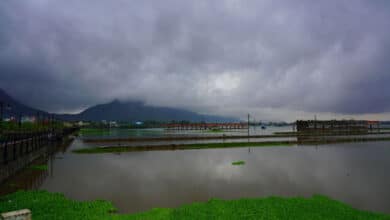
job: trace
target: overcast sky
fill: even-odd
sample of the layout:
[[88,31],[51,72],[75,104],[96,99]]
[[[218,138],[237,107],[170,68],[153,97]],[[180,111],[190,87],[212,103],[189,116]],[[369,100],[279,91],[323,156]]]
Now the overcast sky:
[[312,118],[315,114],[323,118],[345,118],[390,119],[390,2],[385,0],[217,0],[27,0],[0,0],[0,87],[24,103],[51,112],[78,112],[91,105],[107,102],[117,98],[124,100],[141,100],[150,105],[179,107],[203,113],[229,115],[244,118],[248,111],[258,120],[294,120],[298,118]]

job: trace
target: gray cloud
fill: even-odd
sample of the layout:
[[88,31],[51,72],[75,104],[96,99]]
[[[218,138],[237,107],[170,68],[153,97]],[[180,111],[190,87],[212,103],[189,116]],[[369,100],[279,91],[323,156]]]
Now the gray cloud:
[[77,111],[90,105],[118,98],[125,99],[140,99],[151,105],[182,107],[202,112],[209,112],[239,116],[250,110],[260,118],[264,117],[295,118],[299,112],[326,112],[339,115],[384,113],[390,111],[390,89],[387,85],[390,81],[389,67],[390,47],[390,6],[387,1],[347,0],[316,1],[302,0],[296,1],[274,0],[258,1],[254,0],[188,1],[171,0],[163,1],[142,0],[124,1],[110,1],[8,0],[0,2],[0,86],[28,104],[50,111]]

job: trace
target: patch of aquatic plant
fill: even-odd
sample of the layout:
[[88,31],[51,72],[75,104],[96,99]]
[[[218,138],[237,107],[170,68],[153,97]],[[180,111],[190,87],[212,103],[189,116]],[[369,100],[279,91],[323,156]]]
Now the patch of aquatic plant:
[[135,219],[243,219],[268,219],[270,220],[283,219],[363,219],[367,220],[374,219],[378,220],[390,219],[390,215],[381,214],[367,211],[360,211],[340,202],[328,198],[323,196],[314,196],[310,198],[284,198],[274,197],[255,199],[242,199],[229,201],[213,199],[207,202],[190,204],[173,209],[163,209],[157,208],[146,212],[133,214],[115,214],[116,209],[110,202],[101,200],[80,202],[71,200],[66,198],[61,194],[42,191],[20,191],[15,193],[0,197],[0,212],[5,212],[27,208],[32,211],[32,219],[36,220],[51,219],[69,219],[76,220],[81,219],[85,220],[94,219],[115,219],[119,220],[126,219],[130,220]]
[[240,165],[245,165],[245,161],[236,161],[231,163],[233,164],[231,165],[237,165],[235,166]]
[[94,153],[116,153],[123,152],[140,151],[163,150],[183,150],[198,149],[221,148],[247,147],[261,147],[284,146],[290,146],[296,144],[293,142],[232,142],[230,143],[215,143],[195,144],[173,145],[167,145],[145,146],[112,146],[91,148],[77,149],[73,150],[74,153],[81,153],[85,154]]
[[33,165],[29,167],[31,168],[29,169],[38,170],[48,170],[48,166],[46,165]]
[[221,133],[225,131],[222,129],[216,128],[212,128],[214,129],[207,130],[207,132],[214,133]]

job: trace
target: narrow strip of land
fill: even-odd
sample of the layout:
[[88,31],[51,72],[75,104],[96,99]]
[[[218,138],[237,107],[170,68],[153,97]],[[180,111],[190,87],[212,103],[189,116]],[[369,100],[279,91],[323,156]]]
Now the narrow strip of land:
[[286,147],[296,145],[319,145],[335,143],[363,142],[390,141],[390,137],[378,137],[374,138],[356,137],[351,138],[324,139],[320,138],[316,139],[315,138],[298,141],[279,141],[257,142],[240,142],[218,143],[211,143],[189,144],[183,144],[177,145],[173,144],[169,145],[156,145],[134,146],[109,146],[89,148],[79,149],[73,150],[74,153],[84,154],[107,153],[119,153],[123,152],[146,151],[178,150],[206,149],[230,148],[245,147],[273,147],[282,146]]
[[162,141],[185,140],[213,140],[226,139],[224,140],[233,139],[245,139],[278,138],[301,137],[306,137],[329,136],[346,136],[359,135],[363,136],[370,135],[390,134],[390,132],[384,132],[358,133],[354,132],[344,133],[308,133],[286,132],[280,132],[282,133],[277,133],[269,135],[221,135],[217,136],[212,135],[208,136],[178,136],[156,137],[141,137],[143,138],[138,137],[116,138],[84,138],[83,142],[87,143],[124,142],[152,142]]
[[114,142],[144,142],[163,141],[184,140],[207,140],[228,139],[244,139],[251,138],[249,139],[258,138],[270,138],[291,137],[296,137],[296,135],[290,134],[286,135],[254,135],[250,136],[244,135],[233,135],[211,136],[174,136],[145,138],[141,138],[137,137],[133,138],[85,138],[84,137],[83,142],[88,143],[93,143]]
[[75,153],[87,154],[96,153],[118,153],[122,152],[143,151],[150,151],[173,150],[184,150],[199,149],[222,148],[245,147],[259,147],[282,146],[289,146],[293,145],[297,143],[296,141],[285,141],[283,142],[248,142],[226,143],[213,143],[197,144],[193,144],[173,145],[175,144],[167,145],[158,145],[136,146],[110,146],[90,148],[78,149],[72,151]]

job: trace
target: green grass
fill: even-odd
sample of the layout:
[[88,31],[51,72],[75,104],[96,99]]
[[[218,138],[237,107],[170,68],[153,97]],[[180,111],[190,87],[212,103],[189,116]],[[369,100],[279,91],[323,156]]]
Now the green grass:
[[49,193],[44,191],[20,191],[15,193],[0,197],[0,213],[27,208],[32,211],[32,219],[36,220],[43,219],[93,219],[106,218],[110,216],[108,213],[116,211],[111,203],[104,201],[78,202],[66,199],[62,194]]
[[141,151],[164,150],[182,150],[199,149],[222,148],[245,147],[261,147],[284,146],[290,146],[294,144],[290,142],[240,142],[234,143],[216,143],[196,144],[174,145],[169,145],[147,146],[113,146],[101,147],[91,148],[77,149],[72,151],[75,153],[85,154],[100,153],[116,153],[136,151]]
[[21,191],[1,197],[0,198],[0,213],[27,208],[32,211],[32,219],[36,220],[53,219],[70,219],[74,220],[105,219],[127,220],[136,219],[142,220],[143,219],[265,219],[269,220],[286,219],[305,219],[309,220],[320,219],[355,219],[368,220],[372,219],[381,220],[390,219],[390,215],[376,213],[365,211],[356,210],[347,205],[323,196],[314,196],[310,198],[285,198],[273,197],[254,199],[243,199],[228,201],[214,199],[203,203],[195,203],[179,207],[174,209],[162,208],[153,209],[147,212],[132,214],[115,214],[116,209],[110,202],[101,200],[80,202],[67,199],[62,194],[54,193],[49,193],[45,191]]
[[232,165],[237,165],[235,166],[240,165],[245,165],[245,161],[235,161],[237,162],[233,162]]
[[33,165],[29,167],[31,168],[29,169],[38,170],[48,170],[48,166],[46,165]]

